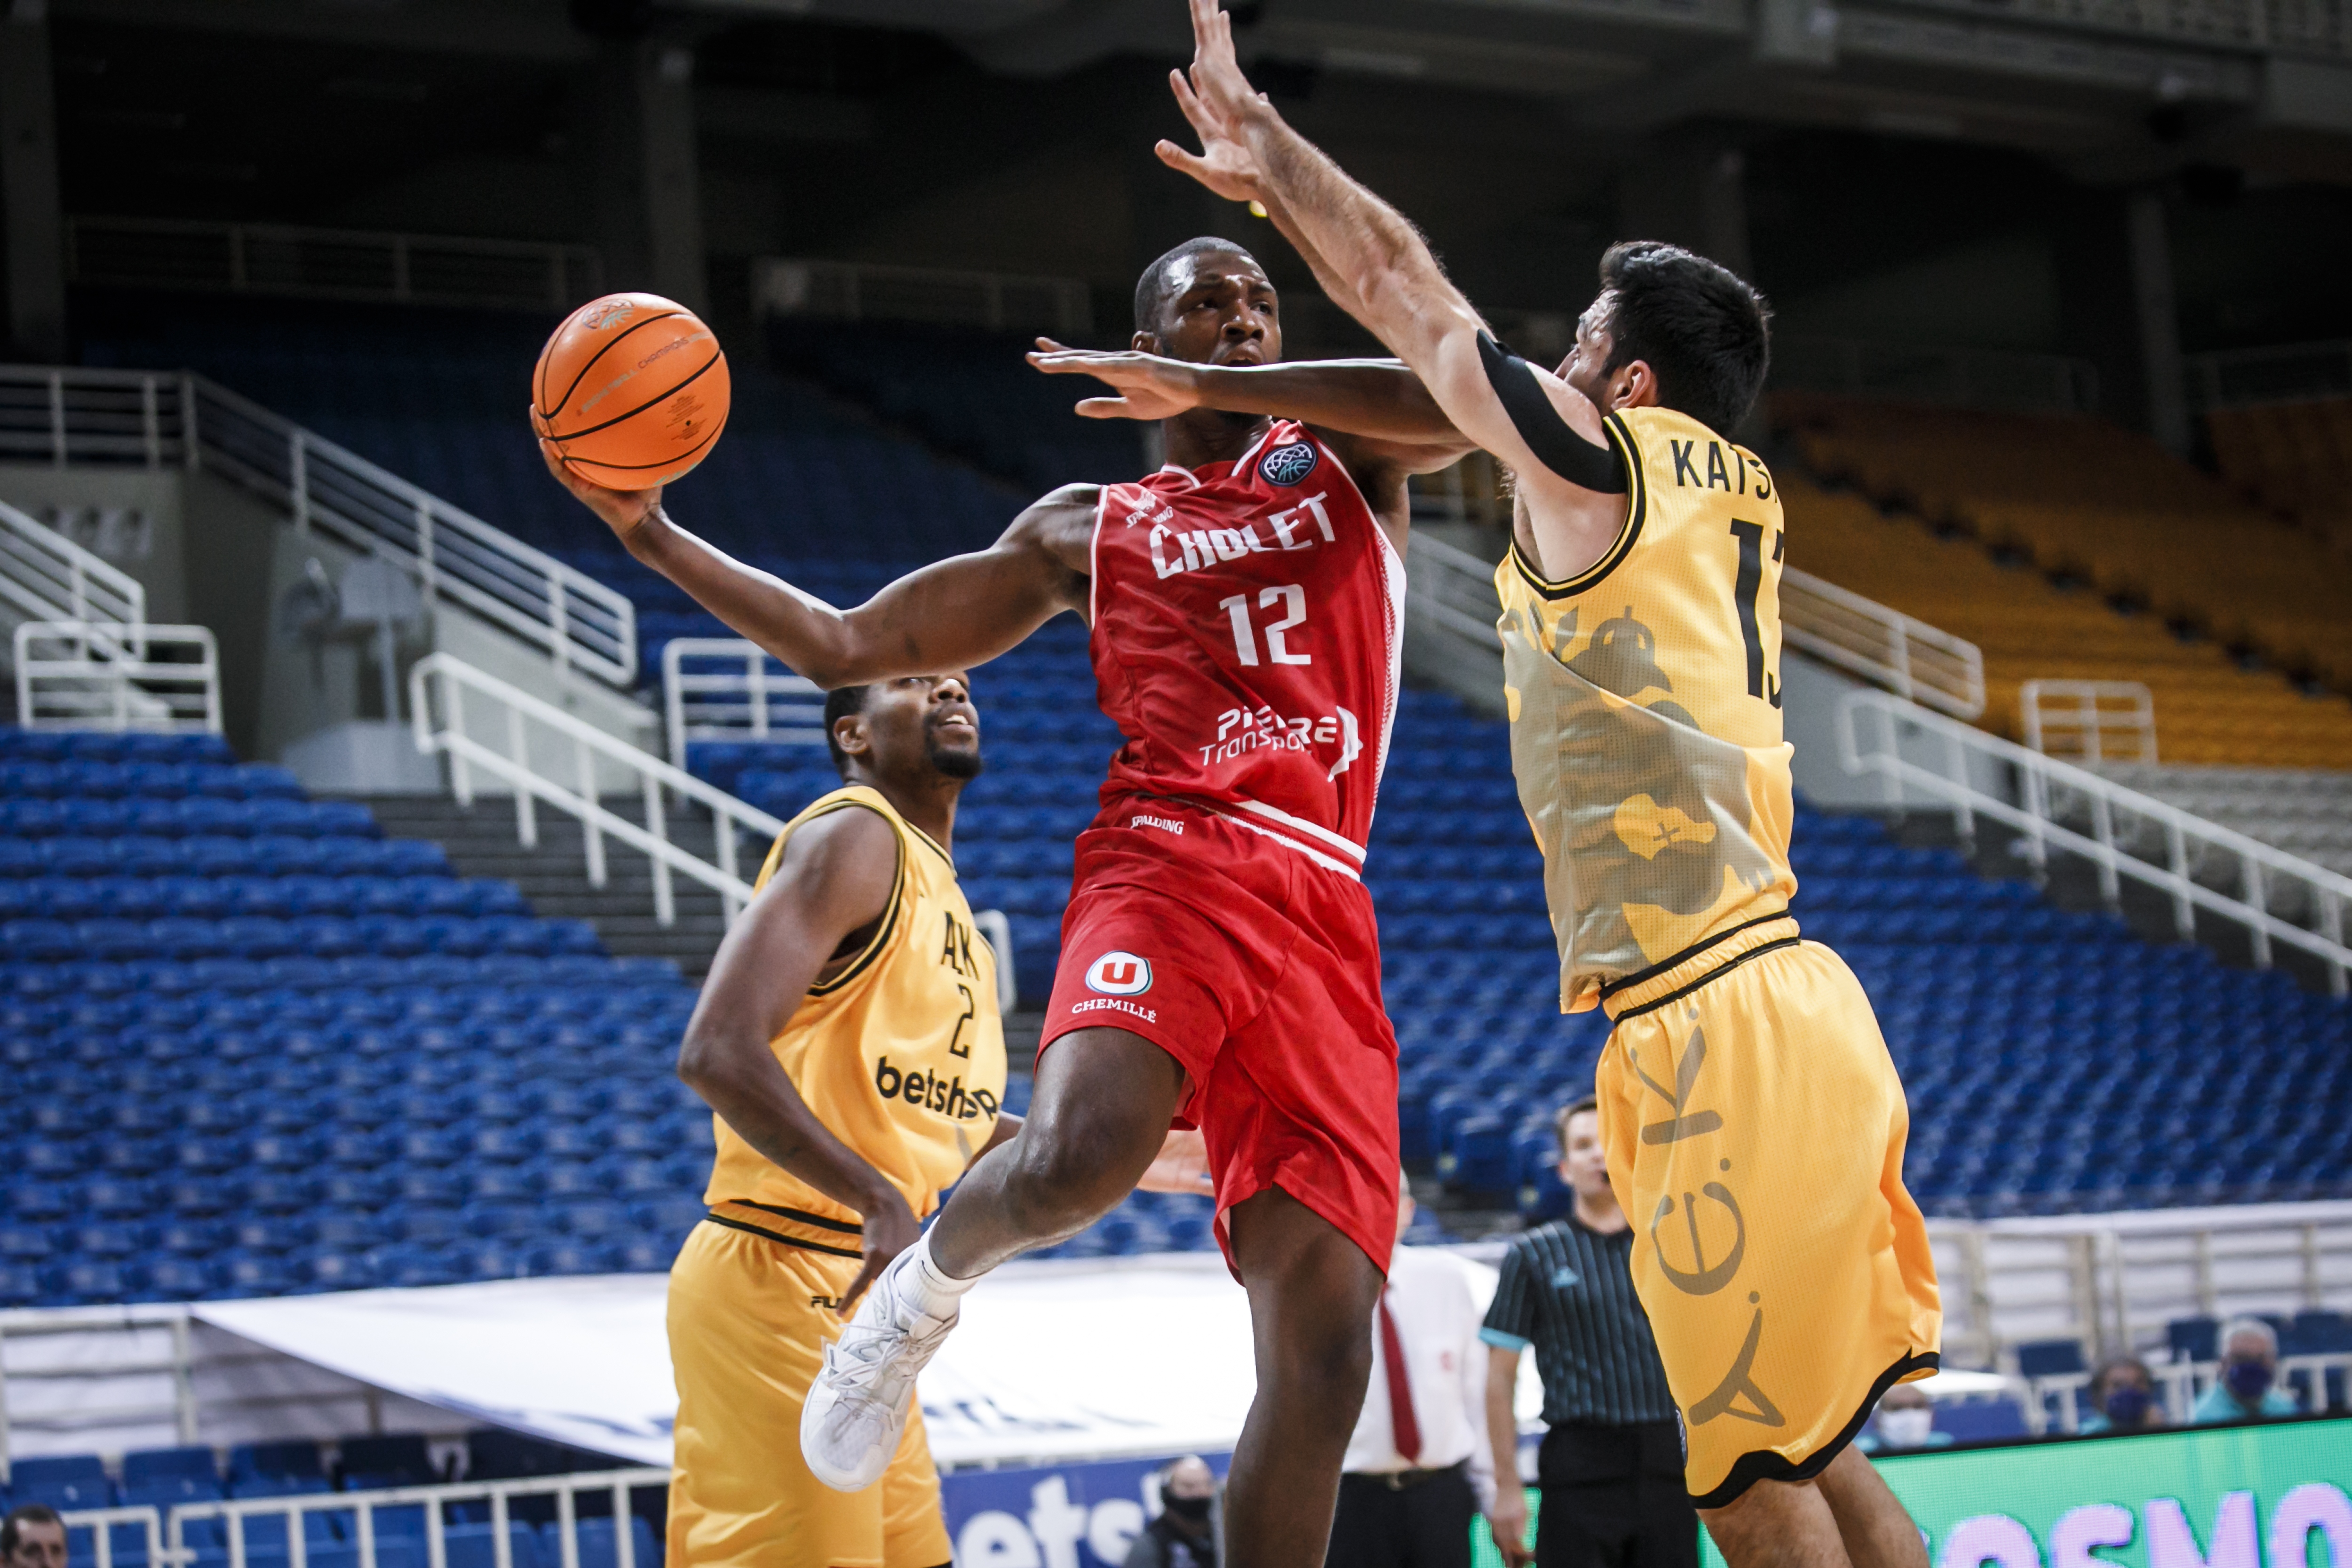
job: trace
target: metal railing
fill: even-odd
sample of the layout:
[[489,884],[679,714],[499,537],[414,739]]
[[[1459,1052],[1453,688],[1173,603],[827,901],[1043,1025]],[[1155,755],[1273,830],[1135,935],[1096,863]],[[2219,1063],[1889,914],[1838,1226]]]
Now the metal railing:
[[[2156,889],[2171,900],[2178,935],[2193,940],[2196,910],[2204,910],[2246,930],[2256,967],[2271,967],[2273,943],[2284,943],[2320,960],[2335,996],[2352,993],[2352,948],[2345,944],[2344,916],[2352,879],[2069,763],[1877,691],[1853,691],[1842,699],[1838,719],[1841,763],[1849,774],[1874,773],[1885,782],[1888,805],[1900,808],[1912,792],[1948,805],[1960,837],[1973,838],[1975,816],[1983,816],[2021,833],[2032,865],[2043,869],[2053,848],[2088,859],[2095,867],[2103,898],[2115,904],[2124,877]],[[2297,906],[2311,921],[2310,930],[2280,916],[2278,908]],[[1906,753],[1906,737],[1937,760],[1930,766]],[[2199,871],[2238,887],[2234,896],[2200,880]],[[1998,793],[1979,781],[1990,777],[2011,781],[2015,794]],[[2069,825],[2087,818],[2087,833]]]
[[603,291],[601,260],[595,249],[574,245],[286,226],[78,216],[67,221],[67,265],[69,282],[98,286],[563,311]]
[[1794,568],[1785,568],[1780,581],[1780,617],[1784,642],[1912,700],[1968,721],[1979,717],[1986,706],[1982,654],[1975,644]]
[[2205,410],[2352,396],[2352,339],[2254,349],[2208,353],[2184,356],[2185,382],[2192,405]]
[[[661,656],[666,730],[670,760],[677,767],[686,767],[688,742],[692,740],[730,740],[824,746],[824,689],[794,674],[747,638],[679,638],[665,643]],[[686,669],[689,658],[702,668]]]
[[[283,1521],[286,1539],[282,1552],[272,1543],[266,1556],[288,1568],[306,1568],[311,1552],[352,1552],[359,1568],[378,1568],[388,1557],[416,1568],[447,1568],[450,1504],[486,1504],[493,1568],[514,1568],[510,1526],[517,1499],[552,1497],[559,1552],[554,1568],[579,1568],[583,1559],[579,1528],[584,1518],[578,1502],[587,1494],[608,1503],[614,1531],[614,1568],[637,1568],[630,1503],[633,1490],[669,1486],[672,1473],[665,1469],[633,1468],[547,1477],[191,1502],[163,1508],[151,1505],[62,1511],[68,1530],[90,1529],[96,1568],[113,1568],[113,1528],[127,1524],[144,1527],[147,1568],[180,1568],[199,1559],[188,1526],[205,1521],[220,1521],[225,1537],[224,1568],[244,1568],[257,1553],[247,1544],[248,1522],[261,1518]],[[331,1546],[310,1538],[310,1517],[350,1521],[353,1534],[348,1545]],[[378,1514],[388,1510],[415,1517],[415,1530],[388,1529]]]
[[[85,621],[27,621],[16,626],[12,642],[18,723],[27,728],[132,729],[181,732],[221,732],[223,723],[217,647],[213,633],[205,626],[146,625],[132,627]],[[174,650],[194,654],[185,658],[167,657]]]
[[415,579],[428,605],[444,597],[545,654],[560,668],[578,668],[621,688],[632,687],[637,675],[634,607],[622,594],[335,444],[204,378],[191,374],[21,366],[0,366],[0,458],[72,465],[183,466],[220,475],[264,497],[289,515],[299,532],[313,530],[394,564]]
[[[2019,694],[2026,745],[2033,751],[2095,763],[2105,762],[2153,763],[2158,761],[2152,691],[2141,682],[2036,679],[2022,682]],[[2122,747],[2110,742],[2111,734],[2124,737]]]
[[0,501],[0,602],[34,620],[103,623],[131,629],[142,626],[146,619],[144,586],[126,573],[14,506]]
[[887,321],[966,327],[995,331],[1047,331],[1066,340],[1081,338],[1091,331],[1091,290],[1083,279],[814,259],[759,258],[751,266],[754,308],[762,314],[846,321]]
[[[784,827],[781,820],[523,690],[446,653],[434,653],[411,668],[409,686],[415,740],[420,752],[448,755],[452,794],[463,805],[472,805],[477,768],[513,789],[519,839],[526,847],[538,845],[535,803],[542,801],[582,822],[588,880],[598,889],[606,884],[605,835],[650,858],[656,919],[664,927],[676,923],[673,872],[717,891],[730,922],[753,894],[738,869],[737,836],[743,831],[772,838]],[[670,795],[703,807],[712,817],[715,865],[670,842],[665,812]],[[604,806],[598,775],[616,771],[635,783],[646,817],[642,826]],[[562,782],[541,758],[551,752],[570,761],[570,783]],[[481,721],[504,745],[487,744],[469,728],[469,719]]]
[[[1982,713],[1986,700],[1981,652],[1975,645],[1899,612],[1794,569],[1786,569],[1780,583],[1780,617],[1784,642],[1898,694],[1963,719]],[[1463,550],[1416,531],[1411,540],[1407,590],[1407,616],[1452,652],[1500,680],[1501,651],[1496,626],[1499,606],[1493,583],[1495,566]]]
[[1769,380],[1772,388],[1901,398],[1965,406],[2044,412],[2095,412],[2100,403],[2096,368],[2088,361],[2050,354],[1913,345],[1776,333]]

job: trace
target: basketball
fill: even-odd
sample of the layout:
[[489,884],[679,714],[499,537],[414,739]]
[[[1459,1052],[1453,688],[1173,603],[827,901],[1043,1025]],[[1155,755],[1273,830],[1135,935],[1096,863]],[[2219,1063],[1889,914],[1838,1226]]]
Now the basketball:
[[552,333],[540,354],[533,378],[533,426],[577,476],[610,489],[636,491],[667,484],[688,473],[709,453],[725,424],[731,402],[728,363],[710,329],[684,306],[651,293],[627,292],[604,296],[577,308]]

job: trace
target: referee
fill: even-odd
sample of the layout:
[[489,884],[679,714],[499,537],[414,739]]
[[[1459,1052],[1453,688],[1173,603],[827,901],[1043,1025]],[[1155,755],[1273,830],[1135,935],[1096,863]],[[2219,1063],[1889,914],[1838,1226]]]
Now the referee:
[[1520,1488],[1499,1484],[1492,1518],[1498,1546],[1510,1568],[1697,1568],[1697,1518],[1684,1486],[1684,1455],[1679,1422],[1648,1321],[1634,1291],[1629,1266],[1634,1234],[1608,1185],[1595,1100],[1588,1097],[1563,1108],[1557,1120],[1561,1176],[1575,1196],[1570,1215],[1522,1234],[1508,1249],[1480,1336],[1490,1346],[1486,1413],[1499,1479],[1517,1445],[1512,1398],[1521,1352],[1535,1348],[1548,1430],[1538,1455],[1541,1505],[1534,1552],[1527,1551],[1525,1495]]

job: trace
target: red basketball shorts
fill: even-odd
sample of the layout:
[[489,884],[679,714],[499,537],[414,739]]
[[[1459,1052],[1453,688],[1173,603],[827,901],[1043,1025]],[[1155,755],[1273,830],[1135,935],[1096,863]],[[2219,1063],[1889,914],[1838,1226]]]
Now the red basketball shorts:
[[1041,1038],[1040,1056],[1060,1035],[1097,1026],[1122,1028],[1152,1041],[1181,1062],[1191,1079],[1177,1123],[1201,1128],[1215,1187],[1217,1237],[1231,1266],[1230,1209],[1275,1185],[1340,1229],[1385,1272],[1394,1238],[1400,1172],[1396,1043],[1380,995],[1381,958],[1372,901],[1360,880],[1279,840],[1199,806],[1132,795],[1106,812],[1076,842],[1073,897],[1065,916],[1061,963]]

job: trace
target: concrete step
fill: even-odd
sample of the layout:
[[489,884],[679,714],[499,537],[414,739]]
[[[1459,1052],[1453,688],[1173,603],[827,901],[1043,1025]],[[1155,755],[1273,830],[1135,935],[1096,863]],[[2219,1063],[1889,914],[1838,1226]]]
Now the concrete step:
[[[601,889],[589,883],[583,826],[567,816],[542,806],[536,812],[536,845],[520,843],[513,804],[509,798],[479,798],[469,807],[444,796],[362,796],[390,836],[440,843],[458,875],[509,880],[541,917],[588,920],[610,951],[618,955],[669,958],[692,980],[702,979],[726,928],[719,895],[677,872],[671,876],[675,920],[666,927],[656,918],[652,862],[637,851],[605,836],[606,881]],[[712,858],[712,826],[699,814],[671,812],[665,821],[665,834],[676,846],[707,861]],[[631,796],[607,799],[606,809],[632,823],[643,822],[642,801]],[[747,844],[737,864],[746,875],[758,865]]]

